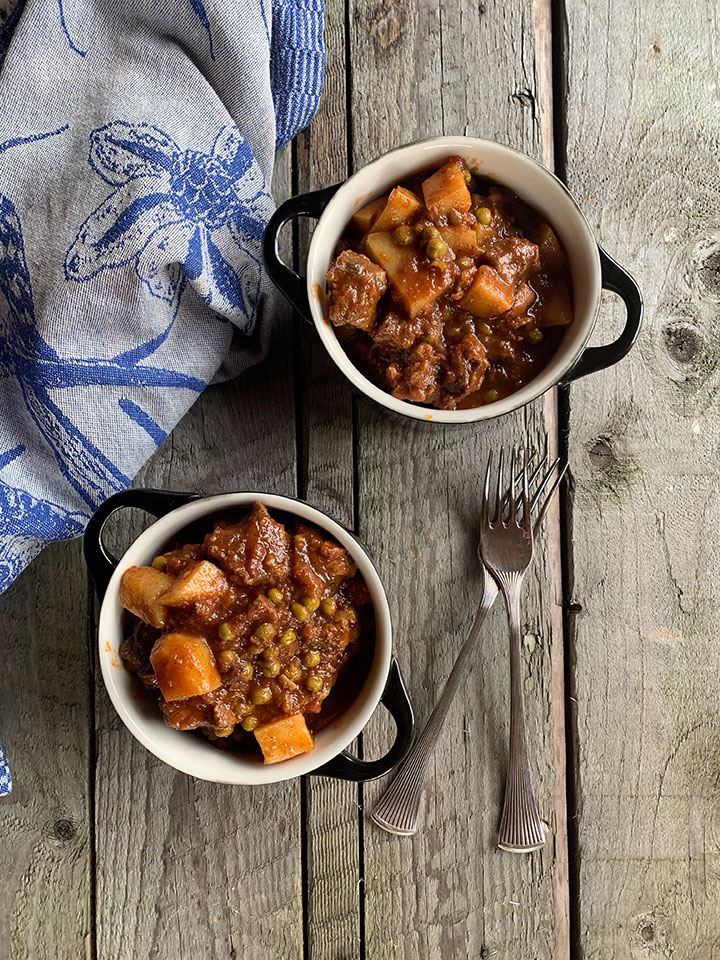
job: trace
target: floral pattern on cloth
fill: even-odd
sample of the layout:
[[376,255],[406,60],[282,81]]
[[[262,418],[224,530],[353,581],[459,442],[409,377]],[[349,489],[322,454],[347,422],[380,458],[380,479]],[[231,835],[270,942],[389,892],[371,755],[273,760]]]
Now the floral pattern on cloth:
[[[235,376],[265,356],[277,301],[260,257],[263,231],[274,205],[269,192],[276,150],[308,123],[317,108],[324,78],[323,0],[251,0],[237,5],[218,0],[136,0],[131,10],[114,0],[20,0],[0,25],[0,482],[0,592],[4,591],[46,544],[80,535],[91,512],[110,494],[125,487],[210,381]],[[11,788],[0,748],[0,796]]]
[[[209,306],[235,321],[243,332],[250,330],[260,290],[262,234],[274,204],[241,132],[228,126],[220,131],[209,154],[194,150],[181,151],[172,138],[155,126],[114,121],[91,133],[89,163],[101,177],[116,188],[84,222],[65,259],[66,278],[84,282],[103,270],[134,263],[137,275],[153,296],[172,302],[182,293],[184,277]],[[221,252],[231,240],[246,254],[236,267]]]
[[130,479],[82,432],[53,399],[54,392],[90,385],[177,387],[199,392],[205,387],[204,381],[175,370],[141,364],[160,345],[155,343],[114,358],[62,356],[46,342],[37,329],[31,281],[28,269],[20,221],[12,201],[0,194],[0,291],[8,307],[5,318],[0,311],[0,383],[10,377],[16,380],[29,416],[50,450],[65,481],[81,500],[84,509],[70,511],[49,499],[41,498],[3,481],[2,471],[26,451],[24,443],[0,453],[0,542],[3,546],[0,562],[0,593],[37,551],[37,544],[76,536],[81,533],[90,514],[108,495],[129,485]]

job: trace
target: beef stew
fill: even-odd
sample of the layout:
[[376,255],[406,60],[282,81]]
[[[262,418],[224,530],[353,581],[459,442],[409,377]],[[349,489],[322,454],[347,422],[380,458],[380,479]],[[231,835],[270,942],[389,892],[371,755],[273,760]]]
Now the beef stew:
[[538,213],[504,186],[475,176],[460,157],[451,157],[435,171],[419,173],[355,212],[341,238],[327,274],[328,318],[352,363],[369,379],[398,399],[441,409],[463,409],[488,404],[510,395],[534,378],[547,364],[573,320],[572,285],[565,251],[553,229]]
[[133,627],[119,650],[125,664],[156,697],[167,724],[179,730],[199,730],[218,745],[261,750],[265,763],[278,762],[312,749],[316,732],[337,719],[362,684],[374,643],[374,617],[369,592],[348,551],[317,527],[300,522],[281,523],[258,502],[243,517],[220,517],[200,542],[178,544],[158,555],[150,566],[131,567],[122,574],[120,602],[134,617]]

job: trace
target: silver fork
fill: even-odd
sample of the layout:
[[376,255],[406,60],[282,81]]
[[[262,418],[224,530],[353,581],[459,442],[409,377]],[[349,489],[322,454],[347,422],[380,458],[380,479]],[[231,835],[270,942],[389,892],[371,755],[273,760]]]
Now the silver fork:
[[[533,557],[535,533],[531,515],[526,452],[513,449],[507,486],[503,486],[504,449],[500,450],[494,507],[489,503],[493,457],[491,452],[486,472],[482,506],[480,549],[483,562],[496,581],[504,597],[508,613],[510,649],[510,744],[504,803],[498,838],[498,847],[513,852],[528,852],[542,848],[546,841],[545,832],[532,789],[525,726],[525,714],[521,664],[520,595],[525,576]],[[521,484],[516,484],[517,460],[520,460]]]
[[[468,636],[457,657],[445,686],[426,725],[399,769],[394,779],[375,805],[371,817],[376,824],[389,832],[404,836],[411,836],[417,831],[419,811],[427,769],[443,725],[485,618],[498,595],[498,586],[483,566],[478,543],[478,552],[484,581],[482,598]],[[531,501],[531,512],[537,508],[552,477],[560,463],[559,457],[549,467],[535,489]],[[557,477],[540,509],[535,522],[535,534],[539,529],[565,471],[564,467]],[[549,460],[546,437],[544,454],[535,469],[530,481],[533,487]]]

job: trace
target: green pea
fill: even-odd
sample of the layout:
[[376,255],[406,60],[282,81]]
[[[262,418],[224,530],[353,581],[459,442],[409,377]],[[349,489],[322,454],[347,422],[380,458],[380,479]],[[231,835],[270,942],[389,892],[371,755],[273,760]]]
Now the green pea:
[[220,651],[218,657],[219,661],[224,664],[229,664],[233,662],[236,658],[236,654],[231,650],[224,649]]
[[276,605],[281,603],[283,599],[282,591],[276,588],[272,588],[267,591],[268,598]]
[[480,322],[477,327],[478,332],[482,333],[484,336],[488,336],[492,335],[493,331],[491,327],[485,322]]
[[258,719],[250,714],[242,719],[241,724],[242,728],[247,732],[251,732],[257,727],[258,723]]
[[279,674],[281,670],[281,664],[277,661],[273,661],[266,664],[263,668],[262,672],[264,676],[269,677],[275,677]]
[[528,332],[527,336],[530,341],[534,344],[539,343],[543,338],[543,333],[540,329],[536,328],[531,328]]
[[268,661],[272,661],[277,659],[278,653],[277,649],[274,645],[264,649],[261,655],[264,660]]
[[473,178],[470,170],[466,167],[464,167],[463,172],[463,176],[466,184],[470,184]]
[[357,615],[355,611],[352,607],[339,610],[335,618],[338,621],[342,622],[355,623],[357,620]]
[[479,208],[476,212],[476,217],[477,221],[483,225],[487,226],[491,224],[492,220],[492,211],[487,207],[484,206]]
[[439,260],[443,258],[447,252],[448,248],[444,240],[440,237],[431,237],[426,246],[426,255],[429,260]]
[[254,690],[251,695],[252,702],[257,705],[263,705],[268,703],[272,698],[272,692],[270,688],[266,686],[262,687],[259,687]]
[[403,246],[406,246],[412,244],[414,237],[413,229],[407,225],[401,225],[396,228],[394,232],[394,237],[397,243]]
[[167,566],[167,561],[166,557],[162,555],[157,555],[152,562],[152,567],[159,571],[164,571]]
[[486,402],[490,403],[496,401],[499,397],[499,391],[495,389],[490,389],[485,392],[484,398]]
[[220,738],[224,738],[228,737],[232,734],[234,730],[234,726],[228,726],[230,727],[215,728],[214,731],[215,735]]
[[292,613],[298,620],[303,621],[307,620],[310,614],[308,610],[305,606],[298,602],[294,602],[291,607]]
[[469,269],[474,266],[474,261],[470,258],[466,256],[462,256],[457,259],[457,264],[461,271]]
[[310,668],[317,666],[321,660],[321,656],[319,652],[310,650],[306,652],[303,657],[303,661],[304,665]]
[[253,677],[254,671],[253,666],[249,662],[245,662],[241,667],[238,673],[240,678],[243,680],[248,681]]
[[291,629],[287,629],[280,637],[280,642],[284,645],[289,645],[293,643],[296,639],[297,635],[295,630]]
[[218,633],[219,637],[222,641],[226,641],[230,640],[233,636],[233,632],[232,628],[230,624],[225,622],[219,626]]
[[449,214],[449,220],[452,225],[457,225],[461,224],[463,220],[463,216],[461,212],[453,207]]
[[262,623],[255,629],[254,634],[255,637],[264,641],[269,641],[273,639],[276,633],[276,628],[271,623]]
[[260,653],[263,649],[263,647],[259,645],[250,643],[246,648],[249,655],[254,656]]
[[319,692],[323,686],[323,682],[322,678],[314,674],[310,674],[306,679],[305,684],[308,690],[312,692]]
[[313,597],[307,596],[302,599],[303,605],[310,611],[314,612],[319,608],[320,604],[320,600]]

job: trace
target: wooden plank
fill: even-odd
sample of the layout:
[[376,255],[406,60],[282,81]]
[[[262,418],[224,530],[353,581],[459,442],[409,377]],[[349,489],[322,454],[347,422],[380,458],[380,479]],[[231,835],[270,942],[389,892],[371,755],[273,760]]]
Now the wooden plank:
[[[358,957],[361,932],[360,838],[357,785],[324,778],[309,778],[306,782],[306,827],[307,883],[306,905],[307,960],[331,960]],[[303,472],[300,481],[301,496],[351,529],[354,525],[352,391],[327,354],[314,331],[298,318],[303,342],[302,423]],[[325,37],[327,64],[325,86],[320,109],[309,129],[297,139],[297,192],[320,188],[347,177],[345,37],[345,4],[340,0],[332,0],[326,6]],[[304,264],[308,241],[306,225],[301,224],[299,264]]]
[[[98,956],[124,959],[142,956],[171,960],[181,957],[251,957],[263,960],[302,957],[302,913],[300,788],[297,782],[248,788],[202,783],[171,770],[138,745],[120,723],[103,690],[99,688],[97,792]],[[294,495],[296,471],[292,341],[286,312],[279,324],[269,359],[231,383],[208,389],[137,479],[139,484],[212,492],[250,489]],[[289,150],[279,160],[277,193],[288,192]]]
[[[720,407],[717,388],[718,223],[720,210],[716,156],[720,127],[715,100],[715,62],[720,26],[712,8],[707,6],[569,1],[568,16],[567,179],[603,245],[638,277],[646,302],[646,324],[637,348],[622,364],[571,388],[568,429],[575,489],[567,521],[574,557],[573,730],[576,760],[577,956],[587,958],[683,956],[706,960],[720,956],[718,809],[718,745],[720,738],[717,622],[720,609],[716,548],[720,505],[718,474]],[[608,303],[602,310],[596,342],[606,341],[619,326],[620,310]]]
[[[506,622],[500,607],[491,614],[475,664],[431,767],[421,831],[414,839],[395,839],[368,825],[364,853],[366,904],[366,954],[369,959],[436,956],[567,957],[567,887],[565,857],[562,704],[562,672],[562,638],[547,566],[540,563],[526,593],[528,730],[533,749],[533,775],[541,811],[549,826],[550,841],[544,853],[525,858],[504,854],[495,848],[504,784],[509,708]],[[481,477],[489,449],[516,437],[523,423],[519,415],[494,423],[453,429],[394,420],[362,401],[358,411],[360,532],[378,558],[390,597],[396,632],[396,650],[413,694],[419,722],[424,722],[473,617],[480,589],[476,550]],[[547,7],[536,3],[533,13],[546,29],[536,50],[534,20],[525,3],[515,2],[499,7],[456,2],[444,4],[351,5],[352,128],[355,166],[396,144],[441,133],[460,132],[504,140],[537,156],[542,155],[541,126],[547,127]],[[372,723],[365,741],[375,753],[387,742],[387,723],[379,716]],[[366,809],[370,808],[384,783],[365,788]]]
[[[0,874],[0,907],[4,955],[13,960],[47,957],[70,960],[92,955],[92,811],[89,779],[92,688],[90,665],[87,576],[78,541],[54,545],[46,550],[0,599],[0,644],[4,664],[0,676],[0,735],[11,764],[14,781],[13,794],[0,800]],[[0,22],[15,8],[15,0],[0,0]],[[58,891],[73,891],[70,900]]]
[[10,960],[56,957],[60,960],[77,960],[91,952],[91,802],[89,791],[91,677],[88,654],[88,614],[86,577],[79,542],[57,544],[46,550],[0,598],[0,642],[4,667],[0,673],[0,732],[14,778],[14,792],[0,800],[0,869],[3,879],[0,889],[3,953]]

